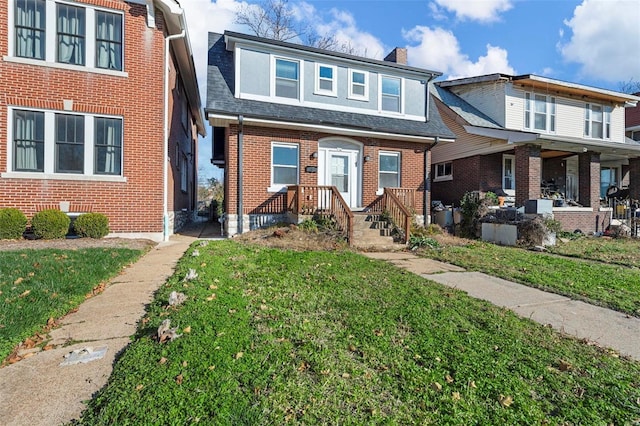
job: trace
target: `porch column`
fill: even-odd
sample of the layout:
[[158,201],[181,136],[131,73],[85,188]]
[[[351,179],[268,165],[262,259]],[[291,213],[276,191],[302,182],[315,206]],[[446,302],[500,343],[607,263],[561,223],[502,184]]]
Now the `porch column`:
[[519,145],[515,147],[515,184],[516,190],[515,194],[517,207],[525,204],[527,200],[540,198],[540,191],[542,171],[542,161],[540,155],[540,146],[528,144],[526,145]]
[[579,183],[579,199],[581,204],[586,207],[592,207],[597,212],[600,205],[600,153],[588,151],[578,155]]
[[629,194],[630,198],[636,200],[640,200],[640,158],[634,158],[629,160]]

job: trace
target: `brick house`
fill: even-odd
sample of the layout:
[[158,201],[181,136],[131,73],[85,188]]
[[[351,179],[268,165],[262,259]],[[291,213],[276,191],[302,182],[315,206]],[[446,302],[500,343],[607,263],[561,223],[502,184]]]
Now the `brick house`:
[[612,219],[611,208],[605,205],[608,190],[611,186],[628,187],[633,198],[640,199],[640,143],[625,137],[625,110],[636,105],[640,97],[533,75],[511,76],[503,73],[435,83],[433,91],[438,108],[445,123],[458,136],[455,144],[439,145],[432,150],[432,197],[447,204],[457,204],[466,191],[491,191],[510,197],[517,206],[523,206],[529,199],[554,198],[553,214],[566,230],[592,232],[606,228]]
[[17,207],[29,217],[41,209],[58,208],[72,215],[89,211],[104,213],[109,217],[111,233],[118,236],[140,236],[161,240],[188,221],[196,207],[197,134],[205,135],[197,83],[183,11],[175,0],[87,0],[74,2],[50,0],[18,0],[6,2],[0,9],[2,25],[0,40],[2,87],[0,99],[0,148],[0,207]]
[[307,213],[333,206],[333,201],[325,199],[322,191],[330,191],[328,198],[340,196],[347,212],[371,211],[387,192],[392,192],[408,203],[420,222],[429,212],[429,189],[424,183],[429,169],[429,150],[436,141],[446,142],[454,139],[454,135],[443,123],[429,95],[430,82],[441,73],[406,66],[406,49],[396,49],[382,61],[231,32],[223,34],[209,33],[209,45],[206,117],[213,129],[213,163],[224,168],[226,233],[231,235],[276,222],[291,220],[290,213],[298,213],[302,204],[309,207]]
[[[626,136],[631,139],[635,141],[640,142],[640,105],[636,105],[635,107],[625,108],[625,116]],[[633,95],[640,97],[640,92],[638,92]]]

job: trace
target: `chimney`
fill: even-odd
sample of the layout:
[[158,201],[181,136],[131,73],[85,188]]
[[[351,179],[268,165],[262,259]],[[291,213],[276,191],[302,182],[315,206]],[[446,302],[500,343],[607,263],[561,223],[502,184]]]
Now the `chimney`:
[[407,65],[407,48],[395,47],[384,59],[384,61],[393,62],[403,65]]

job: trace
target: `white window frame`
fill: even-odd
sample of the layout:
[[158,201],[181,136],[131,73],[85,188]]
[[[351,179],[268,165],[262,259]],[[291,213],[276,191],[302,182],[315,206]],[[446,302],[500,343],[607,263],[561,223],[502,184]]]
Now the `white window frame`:
[[[502,168],[501,185],[503,190],[510,196],[515,196],[516,184],[516,174],[515,155],[509,154],[503,154],[502,159]],[[511,178],[512,184],[512,188],[507,188],[505,184],[506,179],[506,162],[507,158],[511,160],[511,171],[512,173]]]
[[[349,69],[349,89],[348,98],[350,99],[362,101],[369,101],[369,72],[356,69]],[[353,77],[356,73],[364,75],[364,84],[354,82]],[[364,88],[363,89],[364,95],[361,95],[354,93],[354,86],[356,85]]]
[[[288,57],[273,55],[271,63],[271,82],[270,93],[272,98],[277,99],[279,103],[293,103],[297,104],[303,101],[303,75],[302,68],[303,62],[300,60]],[[298,89],[297,98],[284,97],[276,95],[276,83],[279,77],[276,74],[278,60],[296,63],[298,68],[298,77],[297,81],[298,85]]]
[[[2,177],[33,179],[113,181],[120,182],[127,181],[123,176],[124,170],[124,128],[121,133],[120,156],[120,174],[103,174],[95,173],[95,156],[97,152],[95,144],[95,124],[96,118],[102,118],[119,119],[124,124],[123,117],[81,113],[73,111],[62,111],[12,106],[7,109],[8,122],[7,131],[7,141],[6,172],[1,174]],[[14,166],[14,149],[13,145],[14,123],[14,111],[31,111],[44,113],[44,166],[42,171],[15,171]],[[56,152],[56,115],[71,115],[84,117],[84,169],[82,173],[55,173],[56,166],[55,162]]]
[[[333,65],[329,65],[321,63],[316,62],[315,67],[315,89],[314,94],[321,95],[337,97],[337,66]],[[327,68],[332,70],[332,78],[330,79],[321,76],[320,74],[321,68]],[[321,81],[331,81],[332,86],[331,90],[322,89],[320,86]]]
[[[383,173],[380,169],[381,161],[381,157],[384,156],[397,157],[398,170],[395,173],[397,176],[397,187],[401,187],[401,176],[402,166],[401,162],[402,158],[401,157],[401,153],[397,151],[378,151],[378,189],[377,193],[378,195],[382,194],[384,188],[381,184],[380,174]],[[385,171],[384,173],[390,174],[394,172],[389,172]]]
[[[382,113],[394,115],[404,115],[404,98],[405,89],[404,78],[390,75],[379,74],[379,87],[378,106],[378,110]],[[399,107],[399,111],[384,110],[382,106],[383,104],[382,100],[384,96],[382,86],[384,79],[391,79],[398,80],[400,84]],[[396,96],[394,95],[386,95],[389,96]]]
[[[524,121],[524,128],[537,132],[546,133],[555,133],[557,124],[556,115],[557,106],[556,105],[556,97],[532,92],[525,92]],[[543,129],[536,128],[536,121],[535,119],[537,114],[544,114],[545,118],[545,128]],[[545,109],[543,113],[536,111],[536,104],[544,102]],[[537,99],[537,97],[544,98],[544,100]]]
[[[8,22],[8,55],[2,58],[6,61],[56,68],[76,70],[110,75],[127,76],[125,60],[125,15],[123,11],[100,7],[83,3],[56,1],[46,1],[45,8],[45,60],[16,56],[15,35],[15,10],[16,6],[14,1],[9,1]],[[57,4],[85,8],[85,65],[76,65],[58,62],[57,57],[58,52],[57,45]],[[96,67],[96,11],[121,15],[122,29],[122,56],[121,60],[122,71]]]
[[[450,161],[446,162],[436,163],[434,166],[434,182],[444,181],[448,181],[453,180],[453,163]],[[449,173],[446,173],[447,164],[449,167]]]
[[[587,138],[602,140],[611,140],[611,123],[612,107],[607,105],[594,103],[585,103],[585,117],[584,136]],[[597,106],[601,108],[602,114],[602,137],[593,137],[593,123],[594,123],[592,106]]]
[[[285,190],[287,186],[292,184],[283,184],[274,182],[274,148],[277,147],[290,148],[294,148],[297,150],[296,163],[295,167],[296,171],[296,181],[295,185],[299,184],[300,176],[300,148],[299,144],[294,143],[278,142],[272,142],[271,145],[269,161],[270,165],[270,187],[268,188],[268,192],[279,192]],[[277,165],[280,167],[287,167],[294,168],[293,166],[283,165]]]

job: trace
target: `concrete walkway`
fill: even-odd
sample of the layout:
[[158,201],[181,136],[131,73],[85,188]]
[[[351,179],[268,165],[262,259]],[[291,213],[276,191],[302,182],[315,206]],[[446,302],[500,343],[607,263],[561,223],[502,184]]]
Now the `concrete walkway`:
[[[13,425],[48,426],[64,424],[78,418],[85,407],[85,401],[105,385],[111,373],[114,360],[117,354],[126,347],[155,292],[173,272],[176,264],[192,242],[199,238],[219,237],[219,230],[209,224],[201,223],[191,227],[181,234],[172,236],[168,242],[161,243],[111,281],[104,292],[82,303],[77,311],[65,317],[59,327],[49,333],[56,348],[48,351],[41,351],[16,363],[0,369],[0,424],[6,426]],[[87,362],[61,366],[69,352],[89,349],[98,355],[104,347],[107,351],[102,358]],[[81,356],[91,354],[85,351]]]
[[429,259],[422,258],[406,252],[393,253],[365,253],[368,257],[385,260],[416,274],[449,287],[461,290],[475,298],[482,299],[513,311],[519,315],[545,325],[549,325],[560,332],[596,343],[600,346],[613,349],[621,354],[640,361],[640,318],[634,317],[618,312],[585,303],[477,272],[467,272],[461,268]]

